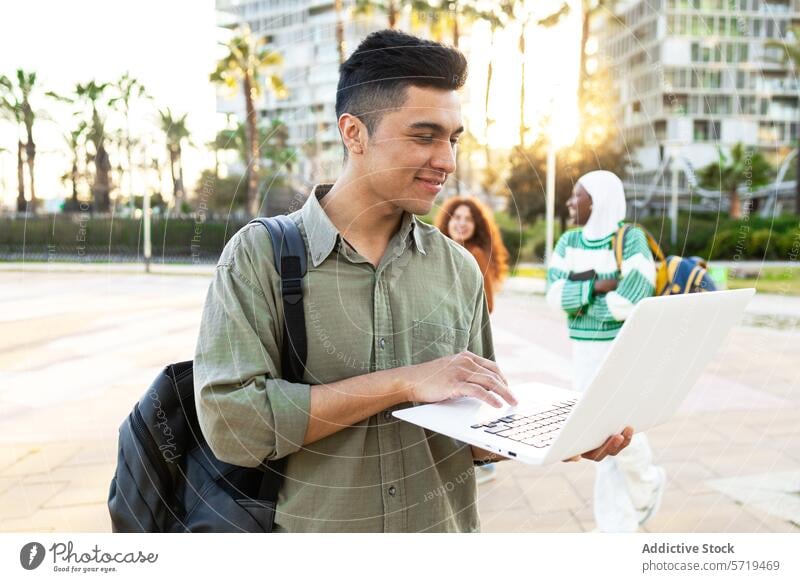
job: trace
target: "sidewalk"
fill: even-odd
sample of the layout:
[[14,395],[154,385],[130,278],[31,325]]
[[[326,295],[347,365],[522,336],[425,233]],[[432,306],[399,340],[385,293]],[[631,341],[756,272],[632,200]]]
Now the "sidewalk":
[[[4,430],[0,434],[0,531],[111,531],[105,502],[116,462],[117,428],[160,368],[166,363],[192,358],[207,277],[139,274],[108,277],[103,272],[84,274],[34,272],[0,272],[0,405]],[[658,462],[667,469],[669,480],[661,511],[648,525],[648,532],[800,532],[800,379],[796,364],[800,359],[800,334],[745,325],[737,328],[673,420],[648,433]],[[591,505],[594,466],[588,461],[537,468],[510,461],[499,464],[496,479],[479,488],[479,508],[484,532],[524,532],[591,531],[594,527]],[[512,382],[539,381],[568,386],[570,378],[569,343],[561,317],[547,309],[540,294],[504,292],[498,299],[492,325],[499,364]]]

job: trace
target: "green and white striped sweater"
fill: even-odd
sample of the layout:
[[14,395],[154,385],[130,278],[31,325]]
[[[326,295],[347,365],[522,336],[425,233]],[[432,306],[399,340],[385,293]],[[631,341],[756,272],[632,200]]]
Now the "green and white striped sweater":
[[[549,266],[547,279],[548,283],[547,300],[549,304],[566,312],[568,316],[569,334],[572,339],[587,341],[597,340],[605,341],[614,339],[636,303],[642,299],[653,295],[655,288],[655,263],[644,233],[640,228],[632,228],[626,236],[620,272],[611,246],[614,233],[599,241],[585,241],[581,228],[565,232],[558,241]],[[594,269],[598,279],[618,279],[617,289],[604,295],[594,295],[594,281],[571,281],[567,279],[570,273],[579,273]]]

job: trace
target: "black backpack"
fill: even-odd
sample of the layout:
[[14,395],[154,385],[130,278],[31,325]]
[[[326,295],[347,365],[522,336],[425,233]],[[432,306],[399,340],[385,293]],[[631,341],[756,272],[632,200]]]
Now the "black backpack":
[[[273,528],[277,499],[286,463],[286,458],[264,463],[255,469],[223,463],[214,456],[200,429],[194,399],[193,362],[188,361],[167,366],[137,403],[119,430],[118,465],[110,486],[108,502],[113,532],[270,532]],[[286,216],[254,219],[267,228],[273,245],[275,265],[280,274],[285,318],[281,359],[284,380],[302,382],[307,350],[301,283],[306,271],[306,249],[297,225]]]

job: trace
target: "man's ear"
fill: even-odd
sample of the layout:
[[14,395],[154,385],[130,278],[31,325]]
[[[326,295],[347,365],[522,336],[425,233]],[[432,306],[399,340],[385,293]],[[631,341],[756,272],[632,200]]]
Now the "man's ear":
[[350,154],[357,155],[363,154],[367,135],[366,126],[354,115],[348,113],[344,113],[339,117],[338,124],[339,129],[344,145]]

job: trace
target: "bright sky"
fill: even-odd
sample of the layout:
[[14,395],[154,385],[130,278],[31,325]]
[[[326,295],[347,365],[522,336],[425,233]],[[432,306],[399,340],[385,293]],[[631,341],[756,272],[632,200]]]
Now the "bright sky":
[[[18,67],[36,72],[43,88],[60,93],[69,93],[76,83],[95,79],[99,82],[115,80],[127,70],[146,86],[158,108],[170,107],[176,113],[188,113],[187,121],[195,143],[200,145],[213,138],[217,124],[215,91],[208,78],[218,53],[213,0],[69,0],[25,0],[3,3],[0,9],[0,73],[11,77]],[[34,107],[47,110],[55,122],[44,121],[36,125],[34,137],[37,144],[37,195],[43,198],[60,198],[69,194],[60,179],[70,161],[60,133],[72,123],[68,107],[54,105],[50,99],[40,99]],[[3,197],[7,203],[16,198],[16,136],[10,124],[0,122],[0,148],[9,149],[10,153],[0,153],[0,188],[5,187]],[[189,150],[184,156],[187,186],[192,187],[200,169],[213,165],[206,154]],[[152,124],[144,123],[139,130],[151,131]]]
[[[127,69],[147,87],[158,108],[171,107],[174,113],[188,113],[188,124],[198,149],[189,148],[184,155],[186,186],[192,189],[201,169],[212,166],[213,158],[201,145],[212,139],[221,122],[216,110],[215,91],[207,77],[219,54],[213,0],[69,0],[29,0],[4,3],[0,11],[0,74],[13,75],[17,67],[36,72],[43,89],[68,94],[77,82],[116,80]],[[548,30],[529,25],[526,95],[526,121],[530,127],[555,104],[555,123],[562,142],[574,138],[577,122],[575,98],[580,30],[579,0],[569,0],[574,10],[560,26]],[[483,117],[483,95],[489,54],[494,54],[495,66],[490,112],[496,121],[489,139],[493,146],[510,147],[517,142],[519,80],[518,27],[515,23],[497,34],[493,50],[489,51],[489,27],[478,24],[473,31],[473,50],[470,55],[470,93],[474,96],[466,101],[464,115],[472,120],[473,132],[482,139]],[[69,108],[41,98],[33,106],[47,111],[54,121],[42,121],[36,125],[37,161],[37,195],[42,198],[62,198],[69,195],[68,188],[59,178],[68,169],[69,157],[61,133],[72,124]],[[0,122],[0,147],[10,151],[0,153],[0,202],[11,205],[16,196],[16,135],[11,124]],[[540,18],[560,6],[561,0],[536,1],[534,18]],[[148,117],[133,127],[135,133],[157,131]]]

